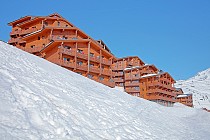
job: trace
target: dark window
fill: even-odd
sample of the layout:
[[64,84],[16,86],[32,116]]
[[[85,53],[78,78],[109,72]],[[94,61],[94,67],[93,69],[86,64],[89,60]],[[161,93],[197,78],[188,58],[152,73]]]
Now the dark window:
[[34,48],[35,46],[36,45],[31,45],[31,48]]
[[90,53],[90,57],[93,57],[94,55],[94,53]]
[[78,49],[77,51],[78,53],[82,53],[83,55],[83,50]]
[[38,40],[40,40],[40,36],[38,36]]
[[101,81],[104,80],[104,77],[99,77],[99,81],[100,79]]
[[93,75],[89,74],[86,76],[91,79],[93,78]]

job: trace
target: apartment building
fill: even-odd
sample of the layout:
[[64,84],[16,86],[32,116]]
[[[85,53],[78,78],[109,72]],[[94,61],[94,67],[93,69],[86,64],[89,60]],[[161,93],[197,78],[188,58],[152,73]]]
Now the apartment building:
[[115,61],[116,59],[110,50],[102,40],[97,41],[93,39],[81,30],[69,22],[60,15],[55,13],[48,16],[26,16],[11,22],[7,25],[12,26],[12,31],[10,34],[11,39],[7,42],[16,47],[33,54],[43,58],[49,61],[57,64],[63,67],[101,83],[111,87],[116,86],[112,78],[112,71],[111,67],[112,61]]
[[159,70],[153,65],[146,64],[137,56],[132,56],[120,58],[117,58],[113,55],[108,47],[103,40],[95,40],[61,16],[61,15],[55,13],[47,16],[25,16],[7,24],[12,27],[12,31],[10,33],[10,39],[8,43],[18,48],[47,60],[58,65],[101,83],[110,87],[114,87],[116,86],[120,87],[129,94],[153,101],[166,106],[172,106],[176,100],[175,97],[181,93],[173,87],[175,80],[171,77],[169,73],[163,72]]

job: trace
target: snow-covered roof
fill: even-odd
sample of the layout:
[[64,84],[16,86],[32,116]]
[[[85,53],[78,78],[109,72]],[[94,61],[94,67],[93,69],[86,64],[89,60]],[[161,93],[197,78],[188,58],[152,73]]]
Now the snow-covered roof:
[[158,74],[148,74],[140,77],[143,78],[152,76],[156,76]]
[[193,94],[180,94],[182,95],[178,95],[177,98],[181,98],[191,96]]

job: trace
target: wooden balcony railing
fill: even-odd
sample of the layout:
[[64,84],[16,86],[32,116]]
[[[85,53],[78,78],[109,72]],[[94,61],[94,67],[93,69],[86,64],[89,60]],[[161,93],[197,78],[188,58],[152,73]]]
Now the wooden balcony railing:
[[18,34],[21,35],[31,33],[39,30],[41,29],[32,28],[31,29],[23,30],[19,30],[10,32],[10,35],[14,35]]
[[95,67],[91,67],[89,68],[90,72],[96,73],[100,73],[100,68]]
[[80,70],[87,71],[88,70],[88,66],[86,65],[79,65],[77,64],[76,68]]
[[112,70],[102,69],[101,72],[101,74],[110,76],[112,74]]
[[125,80],[136,80],[140,79],[140,76],[125,76]]
[[177,95],[173,93],[175,92],[168,91],[161,89],[155,88],[157,89],[151,89],[147,90],[147,93],[152,93],[150,94],[157,93],[161,93],[166,95],[169,96],[175,97]]
[[98,80],[96,81],[99,82],[110,87],[115,87],[115,83],[110,81]]
[[169,97],[157,94],[158,95],[150,95],[145,97],[146,99],[151,100],[161,100],[173,102],[176,102],[176,99],[172,97]]
[[120,78],[114,78],[113,80],[116,82],[124,82],[124,79]]
[[137,83],[125,83],[125,86],[139,86],[141,84],[139,83],[135,82]]
[[116,76],[123,76],[124,75],[123,72],[119,72],[119,73],[114,72],[113,74],[114,78]]
[[60,51],[61,53],[72,56],[75,56],[75,51],[69,49],[61,48]]
[[40,51],[43,47],[37,46],[36,46],[32,48],[24,48],[24,51],[31,53],[35,53]]
[[94,56],[90,56],[90,61],[96,62],[100,63],[100,58]]
[[66,61],[61,61],[60,65],[66,67],[71,68],[75,68],[75,63]]
[[7,42],[10,43],[15,43],[19,41],[19,38],[12,38]]
[[140,92],[140,89],[130,88],[126,88],[125,91],[129,93],[138,92]]
[[77,52],[77,57],[83,59],[88,60],[88,55],[86,54],[84,54]]
[[102,59],[101,63],[107,65],[111,65],[111,61],[110,60]]

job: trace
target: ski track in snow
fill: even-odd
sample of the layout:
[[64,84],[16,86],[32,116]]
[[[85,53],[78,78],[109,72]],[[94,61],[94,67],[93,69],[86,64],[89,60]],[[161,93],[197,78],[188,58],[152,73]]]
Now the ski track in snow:
[[4,140],[17,139],[31,139],[35,140],[46,139],[76,139],[80,140],[99,139],[127,140],[129,139],[142,140],[146,139],[150,140],[157,139],[170,139],[175,140],[182,139],[209,139],[210,129],[210,114],[202,110],[190,108],[180,104],[176,104],[173,108],[169,107],[165,107],[143,99],[131,96],[124,92],[114,89],[108,87],[77,74],[60,67],[47,61],[17,49],[0,41],[0,132],[0,138]]

